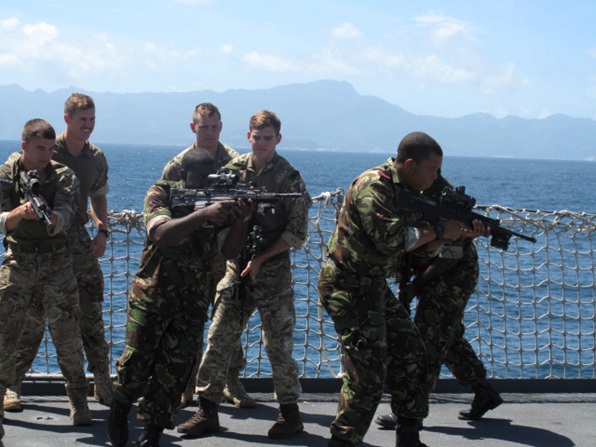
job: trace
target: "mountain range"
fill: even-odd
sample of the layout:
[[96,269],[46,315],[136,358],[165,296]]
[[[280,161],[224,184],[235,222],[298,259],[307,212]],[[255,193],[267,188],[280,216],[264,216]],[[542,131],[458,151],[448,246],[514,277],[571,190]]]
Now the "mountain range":
[[377,97],[359,94],[348,82],[324,80],[307,83],[291,84],[267,89],[215,91],[205,90],[190,92],[152,93],[126,93],[92,92],[72,87],[51,92],[40,90],[28,91],[17,85],[0,86],[0,140],[18,140],[23,125],[28,119],[39,117],[49,120],[60,133],[64,127],[62,118],[64,101],[73,91],[89,94],[96,101],[97,123],[92,140],[99,145],[103,143],[167,145],[189,146],[194,140],[189,126],[196,103],[211,102],[219,107],[224,125],[220,140],[234,148],[247,148],[246,135],[249,117],[258,110],[267,109],[276,112],[282,121],[283,138],[280,148],[341,151],[378,152],[394,153],[399,141],[406,133],[417,130],[427,132],[439,142],[447,156],[505,157],[596,161],[596,121],[588,118],[575,118],[564,115],[552,115],[543,119],[528,119],[511,116],[500,118],[481,113],[452,118],[417,115]]

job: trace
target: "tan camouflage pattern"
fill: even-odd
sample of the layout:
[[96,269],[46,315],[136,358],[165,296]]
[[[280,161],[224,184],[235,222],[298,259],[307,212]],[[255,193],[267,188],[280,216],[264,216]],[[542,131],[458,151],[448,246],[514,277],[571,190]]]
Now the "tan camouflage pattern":
[[[98,147],[87,141],[81,153],[76,157],[72,156],[66,147],[65,137],[63,133],[56,138],[56,151],[52,159],[73,169],[80,184],[77,214],[69,231],[69,246],[73,259],[73,269],[78,285],[81,314],[80,323],[80,331],[82,336],[84,351],[88,361],[88,372],[109,370],[109,347],[105,337],[105,325],[102,314],[102,304],[104,297],[104,280],[102,271],[98,260],[90,255],[91,239],[85,227],[88,220],[87,205],[89,198],[108,193],[108,163],[103,153]],[[17,350],[16,368],[17,376],[17,387],[21,383],[34,361],[45,330],[45,325],[35,328],[33,324],[41,319],[41,315],[31,315],[28,319]]]
[[[73,270],[72,257],[66,246],[66,233],[51,234],[56,231],[48,228],[41,222],[27,220],[21,222],[7,238],[9,244],[0,271],[0,368],[0,386],[9,387],[17,381],[15,359],[18,344],[30,308],[38,318],[34,323],[34,327],[45,327],[46,321],[56,349],[59,365],[70,389],[81,390],[87,387],[79,325],[80,312],[77,285]],[[78,197],[78,181],[71,170],[59,164],[52,162],[41,188],[41,194],[53,208],[59,210],[66,225],[74,219]],[[17,183],[2,187],[1,207],[3,211],[8,211],[24,202]],[[0,167],[0,178],[14,178],[19,168],[19,157]],[[21,253],[32,245],[40,247],[44,252]]]
[[[287,251],[264,262],[258,272],[256,285],[240,285],[240,275],[242,269],[240,261],[228,261],[226,275],[218,284],[214,307],[213,320],[209,330],[208,345],[202,360],[197,381],[199,394],[214,402],[221,402],[227,371],[236,365],[230,364],[230,355],[253,311],[257,309],[260,315],[264,345],[271,365],[275,399],[281,404],[295,404],[302,392],[298,377],[298,366],[292,355],[294,346],[293,335],[295,320],[294,295],[291,285],[292,275],[289,255]],[[253,217],[253,224],[262,226],[265,242],[260,249],[265,250],[281,238],[292,247],[300,247],[306,241],[309,210],[312,202],[300,173],[286,160],[277,153],[259,174],[254,170],[251,154],[245,154],[231,161],[225,168],[239,175],[243,184],[253,184],[257,187],[266,187],[268,192],[300,192],[302,197],[278,200],[273,214],[258,214]]]
[[[117,362],[118,377],[114,387],[114,398],[124,404],[132,403],[144,395],[139,407],[139,414],[147,421],[166,428],[173,428],[175,416],[180,406],[180,397],[188,381],[207,317],[211,276],[212,261],[217,251],[216,231],[212,226],[198,229],[174,247],[158,248],[148,237],[141,258],[140,266],[130,286],[127,315],[126,344],[122,356]],[[144,210],[145,224],[149,225],[153,219],[163,217],[178,218],[188,214],[192,210],[177,210],[175,215],[169,209],[169,190],[178,184],[159,180],[146,194]]]
[[417,217],[396,209],[396,183],[400,182],[392,158],[382,165],[368,170],[356,178],[348,190],[338,217],[338,224],[328,244],[329,258],[320,272],[318,288],[320,301],[334,323],[342,349],[342,359],[345,370],[336,416],[331,425],[331,434],[357,445],[361,445],[384,391],[391,395],[391,409],[398,417],[421,420],[428,415],[428,391],[426,351],[418,330],[406,311],[389,288],[385,278],[400,274],[404,267],[407,227],[415,225]]
[[[280,404],[296,404],[301,393],[301,388],[298,378],[298,365],[292,355],[294,345],[293,332],[295,321],[294,295],[291,285],[292,274],[289,256],[283,256],[264,263],[258,273],[256,286],[239,286],[240,267],[238,262],[228,262],[226,276],[219,282],[208,339],[208,344],[203,356],[197,381],[199,394],[211,401],[218,403],[222,400],[230,361],[234,357],[230,355],[253,311],[257,309],[260,315],[264,346],[271,366],[275,398]],[[246,287],[245,293],[240,297],[239,287]]]

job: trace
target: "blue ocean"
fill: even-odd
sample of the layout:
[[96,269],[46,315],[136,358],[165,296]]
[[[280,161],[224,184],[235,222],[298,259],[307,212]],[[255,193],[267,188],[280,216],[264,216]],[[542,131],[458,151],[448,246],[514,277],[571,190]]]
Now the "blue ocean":
[[[596,162],[589,162],[469,157],[451,157],[447,150],[442,169],[444,176],[455,185],[465,185],[467,193],[475,197],[478,205],[499,205],[522,210],[538,210],[546,212],[567,210],[571,212],[596,214],[594,195],[596,188]],[[180,146],[98,144],[106,155],[110,164],[108,205],[110,210],[117,211],[128,210],[142,211],[144,196],[147,190],[160,176],[165,163],[186,147]],[[374,152],[370,153],[296,150],[282,148],[277,151],[301,171],[312,197],[342,187],[345,191],[354,178],[367,168],[379,165],[389,157],[395,155],[395,149],[389,149],[386,153]],[[592,319],[587,322],[578,323],[577,332],[584,335],[579,342],[583,347],[577,355],[582,358],[581,364],[594,366],[594,324]],[[514,336],[510,342],[507,335],[526,331],[526,327],[512,327],[510,323],[502,332],[502,339],[483,340],[484,335],[470,332],[469,336],[480,337],[479,346],[489,343],[508,345],[517,341]],[[579,270],[582,275],[594,276],[592,244],[589,240],[584,243],[584,253],[579,258]],[[575,325],[577,321],[561,321],[552,323],[554,328],[550,343],[565,343],[565,335],[558,329],[576,332]],[[521,373],[508,373],[509,358],[492,358],[498,369],[488,372],[501,377],[519,377]],[[582,290],[580,300],[581,308],[593,316],[594,306],[593,290]],[[0,159],[5,160],[9,154],[19,149],[19,142],[0,141]],[[571,377],[586,377],[580,366]],[[551,308],[546,310],[556,320],[557,309]],[[552,370],[538,373],[542,378],[553,374]],[[542,363],[544,359],[531,358],[532,364]],[[520,269],[531,268],[522,263],[528,261],[521,259]],[[571,350],[567,361],[575,363]],[[567,299],[562,305],[569,307],[572,303]],[[513,363],[524,363],[524,359],[514,359]],[[248,148],[240,148],[239,152],[248,152]],[[532,316],[528,315],[528,324],[532,324]],[[126,306],[123,296],[119,305]],[[594,376],[594,370],[587,375]],[[119,355],[116,348],[114,354]]]
[[[442,172],[454,185],[465,185],[467,193],[477,198],[477,204],[488,205],[497,204],[519,209],[550,211],[568,210],[578,212],[596,213],[596,202],[593,195],[596,190],[596,162],[469,157],[450,157],[446,149]],[[179,146],[125,145],[98,143],[108,158],[110,169],[109,177],[110,189],[108,197],[110,210],[142,210],[144,194],[154,181],[158,179],[166,162],[186,147]],[[386,153],[374,152],[346,152],[291,150],[281,148],[277,151],[301,171],[309,191],[314,196],[322,192],[335,190],[338,186],[346,189],[354,178],[365,169],[381,164],[390,156],[395,156],[395,149],[388,149]],[[4,161],[10,153],[20,149],[20,141],[0,141],[0,159]],[[239,148],[239,152],[249,152],[248,148]]]

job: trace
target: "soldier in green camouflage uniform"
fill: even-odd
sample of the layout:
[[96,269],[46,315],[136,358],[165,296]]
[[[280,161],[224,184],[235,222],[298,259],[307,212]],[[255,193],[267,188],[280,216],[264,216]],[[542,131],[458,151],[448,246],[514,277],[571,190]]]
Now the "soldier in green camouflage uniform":
[[[466,306],[470,297],[475,291],[479,275],[478,257],[473,238],[488,235],[485,228],[478,221],[475,226],[481,230],[476,231],[472,228],[466,232],[464,238],[444,246],[435,258],[411,256],[411,266],[415,279],[405,286],[404,295],[399,296],[409,303],[414,297],[419,298],[414,321],[420,332],[426,347],[429,361],[428,381],[430,389],[434,388],[439,377],[442,363],[446,365],[462,386],[472,387],[476,394],[471,410],[460,412],[460,419],[479,419],[488,411],[495,408],[502,403],[502,399],[486,378],[487,373],[484,365],[464,336],[465,328],[463,318]],[[444,188],[453,186],[441,175],[424,194],[437,200]],[[395,415],[388,414],[377,417],[376,423],[386,428],[394,427],[397,421]]]
[[278,439],[291,437],[304,430],[297,402],[302,390],[298,378],[298,366],[292,355],[295,314],[289,248],[300,248],[305,243],[307,235],[308,212],[312,202],[300,173],[286,160],[277,154],[276,147],[281,139],[279,118],[272,112],[260,111],[251,118],[248,136],[253,151],[236,158],[225,167],[239,175],[241,184],[253,184],[257,187],[266,187],[268,192],[287,193],[301,193],[299,198],[283,198],[276,202],[274,213],[258,213],[252,218],[251,227],[261,227],[264,242],[245,264],[241,259],[228,261],[226,275],[218,284],[213,321],[209,330],[207,348],[203,356],[198,377],[200,406],[198,412],[188,421],[178,426],[178,431],[193,436],[199,436],[220,430],[217,406],[222,399],[231,352],[236,345],[248,320],[255,308],[260,313],[264,344],[271,366],[276,399],[280,405],[278,420],[268,432],[269,438]]
[[[0,168],[0,179],[12,181],[1,184],[0,211],[0,232],[6,235],[5,240],[6,253],[0,271],[0,380],[0,399],[4,398],[7,388],[16,383],[15,356],[17,346],[29,308],[43,308],[42,319],[36,324],[43,325],[47,316],[50,331],[57,353],[59,366],[67,382],[66,387],[71,404],[71,416],[74,425],[90,425],[91,417],[86,400],[87,385],[85,376],[82,346],[79,328],[80,307],[76,281],[72,268],[72,258],[67,246],[67,232],[76,213],[79,183],[73,172],[69,168],[52,161],[56,135],[51,125],[42,119],[33,119],[24,124],[22,138],[22,154]],[[39,195],[46,204],[49,215],[49,223],[40,220],[31,202],[25,198],[24,188],[20,181],[21,175],[34,170],[38,173]],[[0,412],[0,439],[4,433],[2,426],[3,408]]]
[[[190,124],[191,130],[196,136],[196,141],[188,148],[177,155],[165,165],[162,175],[162,180],[180,181],[181,158],[189,151],[198,150],[208,150],[216,160],[216,165],[218,169],[224,166],[240,154],[231,148],[218,141],[223,126],[219,109],[211,103],[201,103],[194,108],[193,120]],[[245,367],[245,360],[241,340],[239,339],[230,363],[224,396],[231,403],[242,408],[253,408],[256,404],[253,398],[247,394],[239,379],[240,370]],[[193,402],[193,396],[197,382],[197,375],[203,349],[203,340],[201,340],[197,354],[197,360],[182,398],[182,403],[185,407]],[[215,297],[217,284],[224,277],[226,260],[220,254],[215,257],[210,296],[213,301]]]
[[396,200],[400,187],[420,192],[429,187],[437,177],[442,161],[442,150],[436,141],[424,133],[415,132],[405,136],[398,146],[397,159],[391,158],[384,164],[364,172],[350,186],[339,214],[336,228],[328,244],[329,257],[321,269],[318,288],[321,302],[333,320],[342,349],[342,355],[345,372],[336,416],[331,426],[330,447],[355,446],[361,445],[385,388],[391,395],[391,407],[398,416],[397,443],[398,447],[416,447],[424,445],[419,441],[419,431],[428,412],[428,392],[426,351],[420,335],[408,313],[390,290],[386,278],[399,275],[404,271],[406,253],[415,250],[424,250],[434,254],[443,244],[442,238],[456,239],[461,233],[461,223],[446,220],[440,228],[420,223],[417,214],[397,208]]
[[[227,221],[234,205],[238,205],[238,213],[246,213],[246,206],[232,201],[222,201],[198,210],[178,207],[172,208],[170,202],[171,188],[201,188],[205,186],[207,175],[216,171],[214,159],[206,150],[186,154],[182,162],[182,182],[159,181],[149,189],[145,198],[144,215],[148,235],[138,271],[131,284],[127,312],[126,345],[117,365],[118,378],[114,385],[114,396],[108,422],[108,432],[113,446],[126,446],[128,435],[127,415],[132,404],[143,395],[138,411],[147,424],[138,445],[157,445],[163,428],[173,428],[175,415],[180,407],[180,398],[193,367],[199,342],[202,338],[210,300],[208,293],[213,259],[218,250],[218,234],[221,227],[213,224]],[[228,256],[236,256],[246,233],[246,223],[236,218],[221,251]]]
[[[72,169],[80,183],[80,192],[77,212],[69,233],[69,249],[73,257],[73,269],[77,280],[81,312],[80,324],[84,350],[88,360],[88,370],[94,374],[94,393],[97,400],[107,405],[111,402],[111,385],[109,355],[109,347],[105,338],[104,321],[102,315],[102,304],[104,297],[104,286],[103,275],[98,259],[105,252],[107,239],[109,236],[107,210],[108,176],[108,163],[102,151],[87,140],[95,127],[95,107],[93,98],[76,92],[65,101],[64,116],[67,130],[57,137],[54,160]],[[11,388],[4,401],[5,409],[20,408],[20,393],[21,383],[34,361],[44,334],[45,324],[37,325],[38,321],[42,320],[42,316],[34,313],[43,310],[31,308],[28,315],[28,321],[21,337],[17,351],[16,369],[17,379],[15,386]],[[85,228],[88,221],[88,201],[95,226],[99,230],[92,239]]]

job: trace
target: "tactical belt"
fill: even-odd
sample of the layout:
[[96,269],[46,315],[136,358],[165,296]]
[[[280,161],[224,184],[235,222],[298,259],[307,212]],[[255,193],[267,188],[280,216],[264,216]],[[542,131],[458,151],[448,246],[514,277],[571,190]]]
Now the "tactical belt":
[[12,243],[8,243],[8,247],[11,251],[15,253],[30,254],[43,254],[61,251],[66,248],[66,243],[62,242],[63,243],[51,244],[32,244]]

